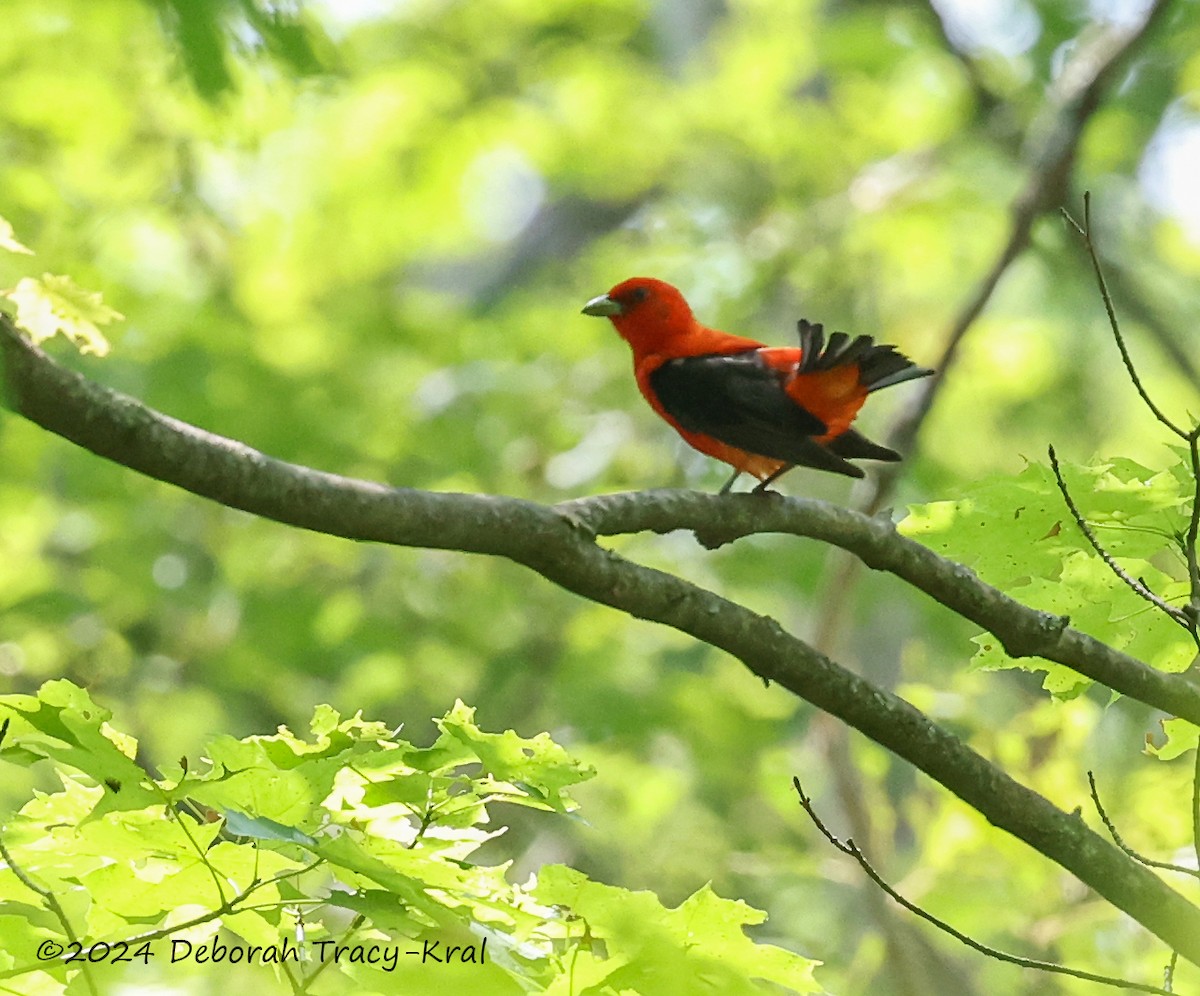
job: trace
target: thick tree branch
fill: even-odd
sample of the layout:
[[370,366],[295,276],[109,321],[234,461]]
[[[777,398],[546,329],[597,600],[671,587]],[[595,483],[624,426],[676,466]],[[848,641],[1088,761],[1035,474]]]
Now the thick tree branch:
[[[357,540],[496,555],[524,565],[574,593],[637,617],[668,625],[734,655],[752,671],[834,715],[931,776],[986,817],[1071,872],[1190,960],[1200,965],[1200,912],[1150,871],[1040,795],[1015,781],[908,703],[869,684],[782,629],[778,623],[676,577],[632,563],[594,543],[594,533],[684,527],[712,531],[725,525],[736,535],[769,530],[807,533],[847,546],[872,566],[886,566],[900,576],[925,577],[929,593],[980,614],[997,613],[1014,624],[1013,648],[1025,653],[1071,646],[1083,661],[1086,639],[1055,618],[988,595],[971,573],[896,535],[890,525],[817,503],[752,496],[716,497],[673,492],[596,499],[553,509],[520,499],[396,489],[289,464],[161,414],[61,367],[18,335],[6,318],[0,318],[0,365],[7,406],[37,424],[121,465],[230,506],[287,524]],[[1119,655],[1107,662],[1116,674],[1138,669],[1136,663]],[[1188,711],[1200,719],[1200,707],[1192,701]],[[617,511],[628,521],[617,526]]]
[[779,496],[738,495],[721,498],[684,491],[651,491],[589,498],[557,506],[599,536],[645,531],[666,532],[678,529],[695,530],[709,546],[756,533],[785,533],[819,540],[849,551],[870,568],[895,574],[948,608],[992,633],[1011,657],[1038,657],[1063,665],[1125,695],[1196,723],[1200,715],[1200,688],[1180,676],[1163,673],[1070,627],[1067,618],[1031,609],[982,581],[974,572],[897,533],[890,519],[873,517],[817,500]]

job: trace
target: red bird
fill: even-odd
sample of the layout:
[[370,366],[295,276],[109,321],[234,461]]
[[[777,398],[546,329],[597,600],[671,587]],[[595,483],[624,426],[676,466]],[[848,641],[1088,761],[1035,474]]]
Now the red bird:
[[902,382],[931,375],[934,371],[917,366],[890,345],[877,345],[871,337],[832,333],[826,343],[823,325],[799,321],[799,347],[769,347],[757,341],[711,329],[697,321],[681,293],[670,284],[653,278],[635,277],[619,283],[606,294],[590,300],[581,311],[587,315],[607,317],[632,348],[637,385],[652,408],[694,448],[731,465],[735,472],[719,493],[725,494],[743,471],[758,478],[757,493],[794,466],[808,466],[861,479],[865,473],[849,459],[900,460],[898,452],[870,441],[850,426],[869,393]]

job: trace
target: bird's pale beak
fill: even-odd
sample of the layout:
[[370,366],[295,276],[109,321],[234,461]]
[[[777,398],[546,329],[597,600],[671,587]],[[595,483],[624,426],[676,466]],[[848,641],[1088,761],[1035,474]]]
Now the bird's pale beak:
[[606,294],[594,298],[587,302],[581,312],[586,315],[602,317],[609,317],[622,314],[623,309],[620,303]]

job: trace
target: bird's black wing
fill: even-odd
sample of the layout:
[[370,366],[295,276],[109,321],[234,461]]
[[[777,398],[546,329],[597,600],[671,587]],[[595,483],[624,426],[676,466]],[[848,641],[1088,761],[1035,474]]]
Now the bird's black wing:
[[704,434],[741,450],[791,464],[809,466],[854,477],[863,477],[862,471],[811,438],[827,433],[826,423],[791,399],[784,389],[784,374],[765,363],[756,350],[733,354],[711,354],[667,360],[647,378],[664,409],[687,431]]

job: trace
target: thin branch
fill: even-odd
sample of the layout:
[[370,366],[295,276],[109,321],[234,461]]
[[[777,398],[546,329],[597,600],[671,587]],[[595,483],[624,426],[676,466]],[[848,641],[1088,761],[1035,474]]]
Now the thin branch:
[[1092,801],[1101,819],[1116,845],[1134,860],[1146,866],[1188,875],[1193,877],[1200,878],[1200,870],[1148,858],[1135,851],[1125,843],[1115,826],[1108,816],[1100,800],[1093,772],[1089,770],[1087,774]]
[[1188,445],[1194,486],[1192,506],[1187,535],[1183,545],[1188,568],[1190,596],[1189,603],[1183,610],[1177,610],[1194,637],[1200,644],[1200,565],[1197,554],[1197,542],[1200,531],[1200,457],[1197,440],[1200,435],[1200,424],[1187,432],[1166,415],[1151,398],[1135,368],[1123,336],[1092,235],[1090,192],[1085,192],[1083,197],[1084,209],[1084,221],[1081,226],[1065,209],[1060,209],[1064,218],[1082,238],[1094,272],[1113,336],[1130,379],[1143,402],[1158,421]]
[[1122,299],[1123,309],[1158,347],[1165,356],[1170,366],[1194,389],[1200,391],[1200,367],[1197,363],[1197,357],[1180,341],[1174,329],[1182,321],[1192,321],[1191,317],[1183,319],[1174,314],[1165,317],[1164,312],[1167,306],[1156,291],[1144,288],[1137,279],[1128,273],[1110,269],[1107,280],[1114,297]]
[[[241,903],[257,891],[285,880],[314,870],[325,862],[325,858],[318,858],[307,865],[279,873],[265,880],[254,880],[246,888],[217,907],[189,920],[128,937],[118,939],[132,948],[162,939],[199,925],[236,913]],[[37,970],[41,965],[27,965],[13,967],[0,972],[0,980],[11,978]],[[98,942],[94,945],[83,947],[77,958],[85,965],[92,950],[100,945],[112,942]],[[73,933],[67,933],[72,943],[80,944]],[[40,892],[36,886],[29,886]]]
[[1188,440],[1188,433],[1175,424],[1152,400],[1139,377],[1123,337],[1095,246],[1093,241],[1090,212],[1090,192],[1085,192],[1083,197],[1084,209],[1084,221],[1082,226],[1063,208],[1060,213],[1082,238],[1091,261],[1110,326],[1124,365],[1132,383],[1145,404],[1157,420],[1181,439]]
[[[1192,802],[1192,815],[1193,849],[1197,859],[1198,867],[1200,869],[1200,746],[1197,746],[1194,764]],[[1200,871],[1196,871],[1197,877],[1200,877]]]
[[1177,676],[1161,674],[1070,629],[1065,619],[1027,608],[980,583],[970,571],[898,536],[891,524],[817,502],[749,495],[722,498],[679,491],[613,496],[552,508],[516,498],[397,489],[293,465],[166,416],[61,367],[19,336],[0,316],[0,374],[8,406],[42,427],[132,469],[233,507],[287,524],[356,540],[504,557],[593,602],[679,630],[742,661],[750,671],[830,713],[917,767],[1000,827],[1056,862],[1193,962],[1200,964],[1200,909],[1077,819],[1008,775],[909,703],[850,672],[789,633],[773,620],[670,574],[631,562],[594,542],[601,521],[610,532],[684,528],[720,535],[808,529],[850,548],[870,564],[919,579],[935,597],[969,617],[984,616],[998,626],[1011,653],[1060,657],[1144,701],[1160,702],[1175,715],[1200,718],[1200,689]]
[[840,840],[827,828],[814,809],[811,799],[807,797],[798,778],[793,778],[793,783],[798,795],[800,804],[823,837],[837,849],[855,860],[874,884],[907,910],[968,946],[990,958],[1029,969],[1063,975],[1108,986],[1161,995],[1170,996],[1169,990],[1128,980],[1100,975],[1050,962],[1014,955],[983,944],[905,898],[881,877],[852,839]]
[[1194,640],[1200,641],[1195,627],[1186,613],[1165,601],[1140,580],[1133,577],[1119,565],[1097,540],[1086,520],[1081,514],[1068,489],[1057,460],[1055,449],[1051,444],[1048,448],[1048,455],[1058,488],[1076,524],[1097,554],[1115,575],[1140,597],[1152,604],[1192,634]]
[[1192,476],[1194,487],[1189,525],[1184,544],[1184,550],[1189,576],[1190,601],[1185,610],[1194,627],[1200,628],[1200,563],[1198,563],[1197,544],[1200,531],[1200,424],[1188,435],[1188,442]]
[[[22,884],[42,898],[61,926],[65,935],[70,943],[80,948],[81,944],[65,911],[52,890],[41,885],[31,878],[15,860],[0,834],[0,856]],[[89,992],[96,996],[100,996],[89,964],[85,959],[78,962]],[[32,966],[16,974],[22,974],[26,971],[32,971],[36,968]]]
[[179,812],[172,803],[168,794],[159,784],[157,780],[151,777],[149,782],[161,795],[164,800],[166,811],[179,826],[203,865],[208,871],[214,883],[219,899],[223,906],[228,900],[224,885],[217,870],[209,859],[205,850],[201,847],[183,818],[183,813]]

